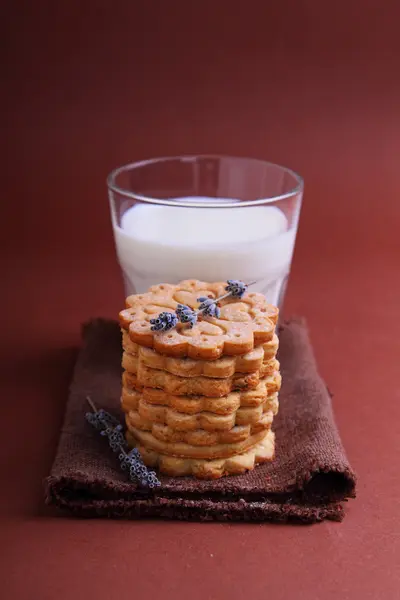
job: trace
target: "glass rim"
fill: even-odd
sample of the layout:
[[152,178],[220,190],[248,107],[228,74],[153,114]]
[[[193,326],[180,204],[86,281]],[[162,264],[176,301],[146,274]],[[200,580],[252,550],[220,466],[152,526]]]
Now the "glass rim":
[[[178,207],[203,208],[238,208],[247,206],[258,206],[275,202],[287,199],[297,195],[302,194],[304,186],[304,180],[298,173],[287,167],[263,159],[214,154],[197,154],[193,155],[180,155],[159,157],[132,162],[113,169],[109,174],[107,178],[107,186],[109,190],[126,198],[150,204]],[[172,200],[142,195],[121,187],[116,182],[118,176],[122,173],[150,165],[168,161],[181,160],[189,162],[196,159],[222,159],[242,161],[247,161],[277,168],[292,176],[296,182],[295,186],[288,192],[267,197],[250,200],[245,200],[237,202],[218,202],[217,196],[214,202],[210,202],[206,204],[193,202],[179,202]]]

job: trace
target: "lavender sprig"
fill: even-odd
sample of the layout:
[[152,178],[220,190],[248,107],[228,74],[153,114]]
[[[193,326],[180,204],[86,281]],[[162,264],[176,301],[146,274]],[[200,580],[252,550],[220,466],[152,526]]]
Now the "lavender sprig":
[[128,451],[128,445],[122,432],[123,428],[117,419],[102,409],[98,410],[89,396],[87,400],[93,411],[86,413],[86,419],[103,436],[107,437],[110,447],[114,453],[119,452],[119,457],[121,469],[129,471],[129,475],[131,480],[136,482],[143,487],[147,487],[153,489],[161,485],[154,471],[149,471],[142,461],[139,451],[135,448],[132,450]]

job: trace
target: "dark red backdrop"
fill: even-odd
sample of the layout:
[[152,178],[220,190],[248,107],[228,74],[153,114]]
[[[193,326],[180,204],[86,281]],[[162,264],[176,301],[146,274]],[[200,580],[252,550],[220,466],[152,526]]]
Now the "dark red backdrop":
[[[1,563],[3,596],[14,599],[120,598],[155,597],[200,599],[262,599],[268,594],[278,599],[395,599],[399,588],[399,419],[400,193],[400,41],[398,33],[400,7],[396,0],[367,0],[254,2],[99,1],[24,1],[2,2],[3,90],[0,97],[4,152],[1,197],[1,304],[2,433],[0,460],[3,559]],[[42,506],[41,479],[48,473],[54,453],[81,321],[93,315],[115,316],[122,303],[122,288],[114,256],[104,178],[113,167],[128,161],[157,155],[208,152],[260,157],[290,166],[305,176],[305,201],[285,312],[307,316],[321,371],[334,393],[335,410],[346,448],[360,478],[358,499],[350,503],[344,524],[328,523],[312,527],[133,522],[77,521],[52,517]]]

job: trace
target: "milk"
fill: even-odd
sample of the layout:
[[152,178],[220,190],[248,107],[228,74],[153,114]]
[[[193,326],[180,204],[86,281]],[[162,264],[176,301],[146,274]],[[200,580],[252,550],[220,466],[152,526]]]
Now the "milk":
[[[182,202],[189,203],[189,207],[139,204],[125,210],[119,226],[113,214],[113,223],[117,253],[124,276],[127,295],[146,291],[150,285],[161,283],[176,283],[184,279],[198,279],[208,281],[225,281],[229,279],[238,279],[246,282],[257,281],[251,290],[263,292],[271,303],[279,305],[290,268],[296,233],[295,227],[289,228],[286,216],[279,208],[271,206],[260,206],[225,208],[211,208],[206,205],[214,199],[192,197],[178,199]],[[200,208],[191,207],[190,203],[194,201],[205,206]],[[232,206],[232,200],[225,200]]]

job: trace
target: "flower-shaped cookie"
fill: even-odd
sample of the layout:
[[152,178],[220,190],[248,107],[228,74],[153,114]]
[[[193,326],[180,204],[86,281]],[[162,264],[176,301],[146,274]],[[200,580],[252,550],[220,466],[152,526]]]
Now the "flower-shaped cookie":
[[224,294],[226,284],[222,282],[216,283],[208,283],[195,280],[185,280],[176,285],[162,284],[150,288],[149,292],[128,297],[126,301],[127,308],[119,314],[121,327],[129,332],[130,339],[141,346],[153,348],[158,352],[170,356],[212,360],[225,355],[230,356],[241,355],[250,351],[256,346],[267,343],[273,338],[279,310],[268,303],[263,295],[258,293],[247,293],[241,298],[228,297],[220,301],[220,318],[202,316],[192,328],[183,323],[178,323],[175,328],[167,331],[152,331],[150,321],[163,312],[174,313],[179,303],[196,310],[199,306],[198,297],[218,298]]

